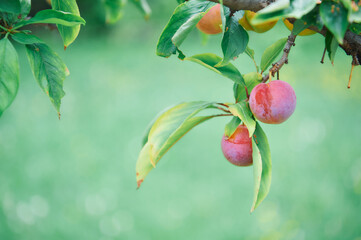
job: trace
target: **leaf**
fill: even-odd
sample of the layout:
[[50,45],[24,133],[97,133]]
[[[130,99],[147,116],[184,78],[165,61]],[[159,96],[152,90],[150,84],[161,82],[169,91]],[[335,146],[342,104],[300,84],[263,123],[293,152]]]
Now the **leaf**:
[[106,19],[106,23],[111,24],[113,24],[119,20],[122,16],[122,11],[121,11],[125,3],[125,1],[123,0],[104,0],[103,2],[104,6]]
[[273,44],[271,46],[267,47],[263,54],[261,59],[261,63],[260,67],[262,72],[266,71],[267,69],[271,64],[271,63],[275,61],[275,60],[282,51],[284,47],[287,42],[287,38],[283,38],[277,41]]
[[226,123],[225,130],[225,136],[230,137],[231,137],[236,130],[239,125],[240,125],[241,121],[239,117],[233,117],[229,123],[227,125]]
[[41,88],[49,97],[54,106],[58,113],[60,112],[61,98],[66,94],[63,90],[63,82],[66,76],[67,69],[65,65],[59,56],[51,49],[45,44],[39,43],[32,44],[26,45],[27,54],[30,65],[35,78]]
[[305,23],[303,20],[299,19],[298,19],[294,22],[292,31],[293,35],[297,35],[310,26],[310,24]]
[[184,60],[188,60],[200,64],[213,71],[223,76],[228,78],[244,87],[245,85],[244,79],[236,67],[230,63],[220,67],[216,67],[217,63],[219,63],[222,59],[222,58],[214,54],[208,53],[204,54],[200,54],[185,58]]
[[15,98],[18,90],[19,84],[19,65],[18,56],[16,51],[10,42],[7,38],[0,39],[0,117],[4,111],[9,107]]
[[361,21],[361,11],[360,0],[358,6],[355,4],[354,7],[351,8],[351,11],[349,11],[348,19],[350,23],[354,22],[356,23],[360,23]]
[[191,102],[179,104],[163,113],[155,122],[149,132],[147,143],[143,147],[138,158],[136,166],[136,176],[138,187],[140,187],[140,185],[149,172],[153,169],[158,162],[169,149],[190,130],[197,125],[207,120],[220,115],[196,116],[199,112],[208,108],[214,108],[216,107],[215,103],[199,101],[200,102]]
[[0,12],[12,13],[16,14],[20,12],[21,10],[21,8],[19,0],[1,0],[0,3]]
[[223,55],[224,56],[222,62],[218,66],[222,66],[226,64],[231,60],[232,60],[240,55],[239,54],[243,53],[246,49],[249,39],[248,33],[247,32],[238,22],[238,21],[237,17],[231,16],[233,17],[229,17],[225,18],[227,19],[225,31],[223,35],[222,43],[221,43]]
[[335,37],[340,44],[342,45],[344,36],[347,30],[348,24],[349,24],[347,18],[348,13],[344,6],[341,4],[336,3],[332,2],[324,1],[321,3],[320,10],[320,15],[322,20],[326,26],[329,30]]
[[280,0],[276,1],[265,8],[259,11],[252,21],[253,24],[259,24],[264,22],[277,20],[283,18],[294,18],[298,19],[310,12],[316,5],[317,0]]
[[145,19],[149,19],[149,18],[151,14],[151,8],[149,6],[148,2],[145,0],[130,0],[142,13],[144,15]]
[[255,57],[255,51],[247,46],[245,50],[245,52],[252,60],[253,61],[256,68],[257,73],[259,70],[259,68],[256,62]]
[[20,32],[16,33],[11,35],[12,39],[16,41],[21,44],[28,44],[41,43],[45,43],[42,40],[34,35],[24,33]]
[[359,34],[361,34],[361,24],[356,23],[352,23],[349,27],[350,31],[351,31],[358,35]]
[[[243,75],[244,80],[247,87],[248,93],[250,94],[254,87],[260,83],[262,82],[262,75],[256,72],[253,72]],[[244,86],[238,85],[240,84],[235,84],[234,87],[234,95],[236,102],[239,102],[246,99],[247,97],[247,95]]]
[[85,20],[82,18],[76,15],[70,13],[58,11],[56,10],[46,9],[48,10],[43,10],[38,12],[34,17],[28,20],[22,21],[14,27],[19,28],[25,25],[42,23],[55,24],[59,24],[67,26],[75,26],[81,24],[85,24]]
[[31,0],[20,0],[20,10],[21,10],[20,12],[24,17],[28,15],[30,11],[31,7]]
[[326,49],[328,53],[329,58],[332,64],[334,63],[335,55],[337,51],[339,45],[336,38],[329,32],[327,31],[325,38],[325,43]]
[[[176,53],[176,50],[182,42],[186,37],[189,32],[189,28],[193,28],[196,23],[197,25],[195,14],[199,17],[201,13],[206,13],[209,8],[216,4],[207,1],[197,0],[191,0],[193,1],[188,1],[181,4],[176,8],[173,14],[165,28],[162,33],[158,41],[156,53],[160,56],[164,57],[168,57]],[[178,31],[182,31],[178,35],[176,39],[172,39],[177,33]],[[173,41],[174,41],[179,45],[175,45]]]
[[[60,34],[63,40],[64,46],[64,48],[67,48],[70,44],[74,42],[74,41],[77,37],[80,31],[80,25],[72,26],[71,27],[60,25],[58,24],[57,26]],[[52,5],[52,9],[70,13],[72,14],[80,17],[80,15],[76,0],[51,0]],[[84,23],[85,25],[85,20]]]
[[255,130],[256,125],[256,121],[254,120],[253,115],[251,111],[247,102],[243,101],[238,103],[230,105],[229,106],[229,111],[235,116],[241,119],[242,121],[246,126],[249,132],[249,137],[253,137],[252,136]]
[[253,136],[252,141],[253,154],[252,155],[253,159],[254,177],[254,199],[252,207],[250,212],[253,212],[267,196],[270,188],[272,175],[272,167],[270,150],[267,137],[258,123],[256,125],[256,129]]

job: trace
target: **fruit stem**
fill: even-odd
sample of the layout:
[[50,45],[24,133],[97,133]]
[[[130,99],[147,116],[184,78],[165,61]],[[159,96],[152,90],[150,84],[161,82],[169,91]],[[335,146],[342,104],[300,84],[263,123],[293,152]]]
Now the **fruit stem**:
[[326,51],[326,47],[325,46],[323,53],[321,61],[320,61],[322,65],[324,62],[324,60]]

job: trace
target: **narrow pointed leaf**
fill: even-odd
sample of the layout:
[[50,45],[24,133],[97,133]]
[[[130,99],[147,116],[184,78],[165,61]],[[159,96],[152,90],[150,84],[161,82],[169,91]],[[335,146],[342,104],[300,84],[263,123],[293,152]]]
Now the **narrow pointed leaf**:
[[19,65],[18,56],[16,51],[10,42],[7,38],[0,39],[0,117],[5,109],[9,107],[15,98],[18,90],[19,84]]
[[142,13],[144,15],[145,19],[148,19],[150,17],[151,13],[151,9],[147,1],[148,0],[130,0]]
[[41,88],[49,97],[51,101],[59,114],[60,111],[61,99],[65,94],[63,90],[63,82],[66,76],[67,69],[65,65],[59,56],[51,49],[45,44],[39,43],[34,44],[26,45],[27,54],[30,65],[35,78]]
[[[181,4],[176,8],[173,14],[165,28],[162,33],[158,41],[156,53],[160,56],[164,57],[168,57],[172,55],[172,54],[176,54],[176,50],[183,41],[189,32],[189,29],[194,27],[197,23],[196,19],[198,19],[197,16],[199,17],[201,13],[206,13],[209,8],[215,5],[215,3],[199,0],[191,0],[193,1],[188,1]],[[176,32],[181,31],[182,35],[177,37],[176,40],[173,40],[173,37],[178,33]],[[178,45],[175,45],[173,41],[175,41]],[[180,33],[177,34],[180,35]]]
[[223,66],[219,67],[215,66],[221,61],[222,61],[222,58],[214,54],[208,53],[204,54],[200,54],[185,58],[184,60],[188,60],[199,64],[221,75],[230,79],[236,83],[239,84],[244,87],[245,83],[243,78],[241,74],[238,70],[233,64],[229,63]]
[[271,157],[270,150],[267,137],[258,123],[256,125],[256,129],[253,136],[252,141],[253,154],[252,155],[253,159],[254,177],[254,199],[252,207],[250,212],[253,212],[267,196],[270,188],[272,175],[271,171],[272,169]]
[[282,38],[267,48],[266,49],[263,54],[261,60],[260,68],[262,72],[266,71],[271,64],[275,61],[278,56],[282,51],[284,47],[287,42],[287,38]]
[[45,43],[42,40],[34,35],[24,33],[20,32],[19,32],[12,35],[11,34],[12,39],[21,44],[28,44],[41,43]]
[[214,108],[216,103],[202,102],[190,102],[188,103],[183,103],[176,106],[163,113],[155,122],[149,132],[147,141],[140,153],[136,166],[136,180],[137,178],[138,188],[147,175],[155,166],[165,153],[181,138],[190,130],[197,125],[219,115],[196,116],[199,112],[208,108]]
[[113,24],[119,20],[122,16],[122,10],[125,4],[125,0],[104,0],[103,3],[105,11],[106,23],[111,24]]
[[329,58],[332,64],[334,63],[335,55],[339,46],[337,39],[329,32],[327,32],[325,38],[325,43],[326,49],[328,53]]
[[[58,24],[57,26],[60,34],[63,40],[63,41],[65,48],[69,46],[77,37],[79,33],[80,29],[80,25],[72,26],[66,26],[60,25]],[[64,12],[68,12],[72,14],[80,17],[80,13],[77,5],[76,0],[52,0],[52,8],[55,10],[63,11]]]

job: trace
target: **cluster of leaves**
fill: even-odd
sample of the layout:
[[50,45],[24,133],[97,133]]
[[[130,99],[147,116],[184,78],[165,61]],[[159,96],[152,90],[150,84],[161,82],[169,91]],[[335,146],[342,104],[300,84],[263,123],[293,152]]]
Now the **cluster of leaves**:
[[79,33],[81,24],[85,24],[85,20],[80,16],[77,4],[75,0],[52,0],[52,9],[43,10],[36,13],[34,17],[28,17],[31,7],[31,0],[2,0],[0,3],[0,50],[1,54],[0,63],[0,115],[8,108],[15,98],[19,87],[19,63],[17,53],[10,40],[10,39],[25,46],[28,59],[35,78],[41,88],[49,97],[60,117],[60,109],[61,99],[65,94],[63,88],[63,82],[65,78],[69,73],[68,69],[60,57],[42,40],[33,34],[28,30],[23,28],[33,24],[56,24],[63,41],[65,48],[71,44],[77,37]]
[[[118,21],[122,16],[122,11],[124,7],[127,2],[127,0],[104,0],[103,2],[105,10],[106,20],[107,23],[112,24]],[[147,0],[130,0],[142,13],[144,15],[145,19],[149,18],[151,14],[151,9],[148,4]]]
[[[184,135],[195,126],[209,119],[220,116],[232,116],[231,121],[225,126],[225,136],[231,136],[239,124],[245,124],[248,129],[253,144],[254,198],[251,212],[263,201],[269,191],[271,180],[271,157],[267,138],[260,125],[256,120],[249,107],[248,100],[248,94],[257,84],[261,83],[269,68],[282,51],[287,41],[287,37],[279,40],[267,48],[262,55],[261,62],[258,67],[254,57],[254,51],[248,46],[249,36],[247,32],[237,21],[244,16],[244,11],[231,12],[220,0],[223,32],[221,44],[223,58],[211,53],[200,54],[188,57],[180,49],[181,45],[200,20],[215,3],[203,0],[191,0],[189,1],[180,1],[159,39],[156,51],[158,56],[169,57],[174,54],[181,60],[188,60],[199,64],[229,79],[234,82],[234,104],[228,104],[208,102],[190,102],[180,104],[166,111],[155,120],[145,138],[136,166],[136,175],[138,188],[147,175],[155,166],[163,155]],[[315,0],[296,0],[284,1],[280,0],[259,12],[253,22],[258,23],[285,18],[295,18],[292,34],[297,35],[306,28],[314,26],[321,30],[325,25],[328,30],[325,43],[332,63],[339,42],[341,44],[347,28],[359,34],[361,10],[355,7],[360,5],[359,1],[324,1],[320,4]],[[230,62],[243,53],[247,54],[255,64],[256,72],[243,74]],[[222,112],[208,115],[199,115],[201,111],[210,108]]]
[[340,44],[343,44],[344,39],[347,29],[356,34],[361,34],[361,0],[339,0],[335,1],[331,0],[325,0],[321,1],[313,0],[291,0],[289,1],[277,1],[273,4],[259,11],[254,20],[255,23],[261,23],[266,21],[275,20],[282,18],[293,18],[298,19],[295,24],[295,29],[297,22],[298,30],[296,31],[300,31],[311,26],[317,27],[320,30],[326,28],[325,46],[332,64],[334,61],[336,52]]

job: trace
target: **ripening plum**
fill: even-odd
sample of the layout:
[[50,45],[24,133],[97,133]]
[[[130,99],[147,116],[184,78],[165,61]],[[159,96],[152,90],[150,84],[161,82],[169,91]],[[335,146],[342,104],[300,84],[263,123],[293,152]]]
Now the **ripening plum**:
[[255,17],[256,13],[252,11],[247,11],[249,10],[245,11],[245,15],[246,19],[249,24],[253,29],[255,32],[259,33],[263,33],[271,29],[276,25],[277,21],[269,21],[264,23],[254,24],[252,23],[252,19]]
[[231,163],[237,166],[247,166],[252,165],[253,161],[252,160],[252,141],[249,135],[248,128],[244,125],[239,125],[236,130],[232,135],[233,136],[228,137],[224,135],[222,139],[221,144],[222,151],[226,159]]
[[295,109],[296,105],[296,96],[294,91],[290,84],[286,82],[279,80],[275,80],[268,83],[261,83],[256,86],[251,92],[249,100],[250,108],[256,118],[260,121],[264,123],[275,124],[279,124],[287,120],[291,116]]
[[245,13],[241,19],[239,19],[239,23],[245,30],[250,31],[254,31],[253,27],[250,24],[246,18],[246,14]]
[[220,9],[220,4],[218,4],[209,9],[209,10],[201,19],[197,24],[196,27],[201,31],[206,34],[218,34],[222,32],[222,21]]

